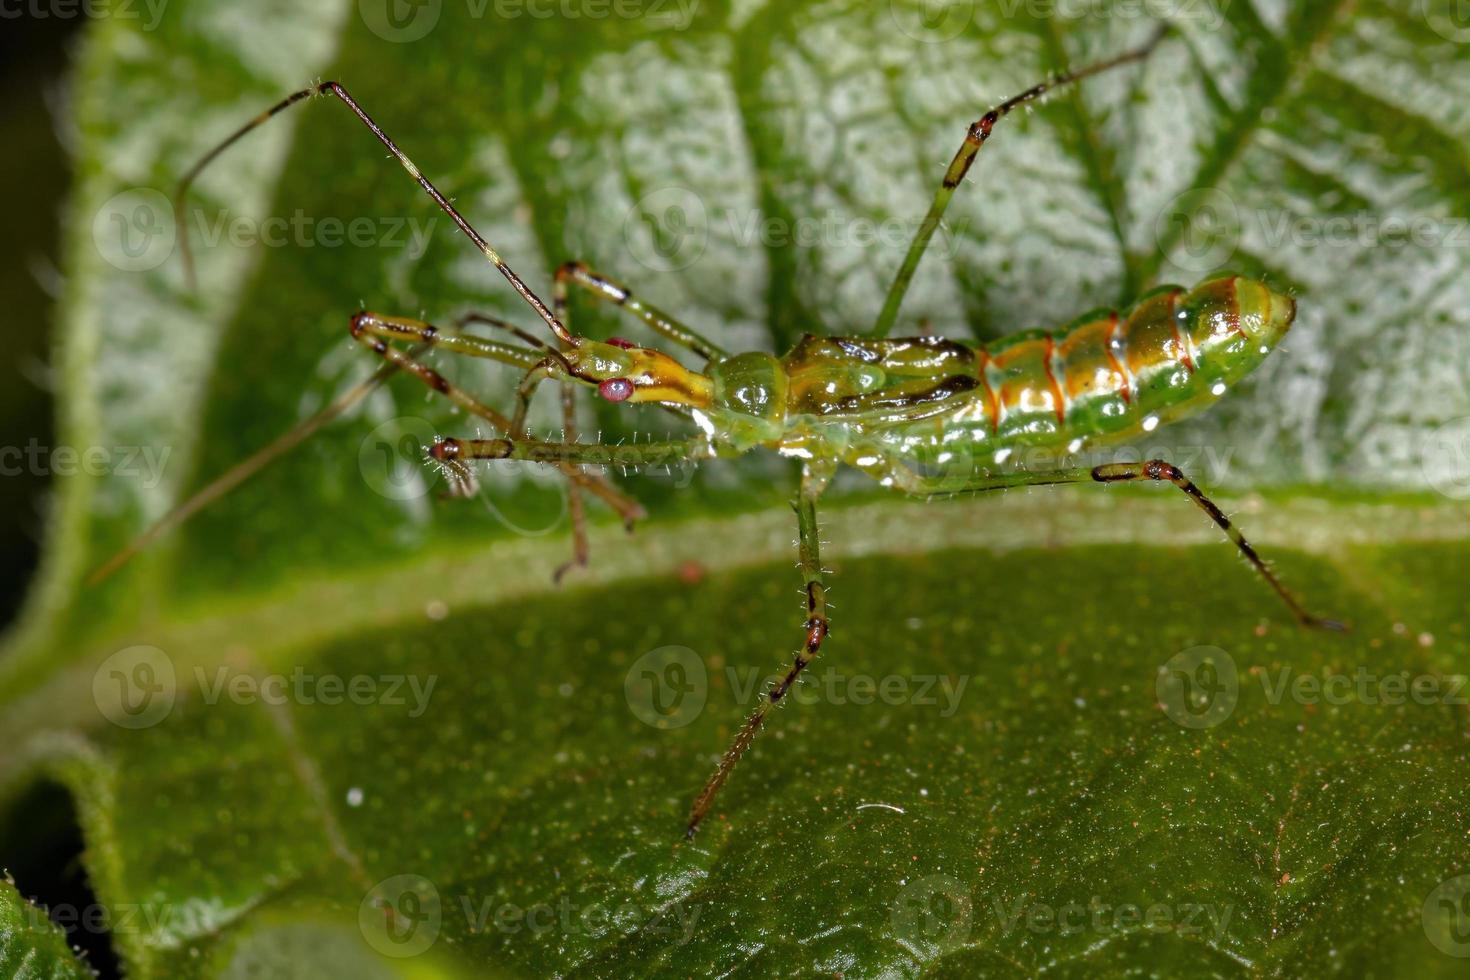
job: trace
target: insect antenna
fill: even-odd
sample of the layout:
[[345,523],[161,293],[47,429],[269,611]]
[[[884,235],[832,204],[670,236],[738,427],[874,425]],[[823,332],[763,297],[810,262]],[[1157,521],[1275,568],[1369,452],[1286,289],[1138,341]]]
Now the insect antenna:
[[[90,574],[85,583],[89,587],[97,586],[117,571],[136,555],[191,518],[202,509],[235,489],[277,459],[291,451],[376,389],[399,369],[399,364],[388,362],[379,367],[371,376],[351,388],[317,413],[281,435],[269,444],[235,465],[166,514]],[[421,345],[407,352],[410,360],[422,353],[429,345]]]
[[175,218],[188,284],[193,288],[195,277],[184,212],[184,206],[189,188],[200,173],[227,149],[246,135],[286,109],[314,95],[331,95],[349,108],[440,208],[479,249],[547,325],[555,336],[565,344],[577,346],[579,342],[548,307],[509,266],[492,246],[427,178],[376,122],[337,81],[326,81],[315,86],[292,93],[238,129],[204,155],[182,178],[175,192]]

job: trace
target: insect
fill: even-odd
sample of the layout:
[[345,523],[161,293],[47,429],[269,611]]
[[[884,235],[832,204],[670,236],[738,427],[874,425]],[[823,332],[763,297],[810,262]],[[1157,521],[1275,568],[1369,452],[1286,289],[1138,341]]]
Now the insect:
[[[852,466],[901,494],[930,498],[1042,484],[1168,482],[1179,489],[1215,522],[1302,625],[1340,629],[1340,624],[1309,615],[1219,508],[1177,467],[1164,460],[1042,470],[1000,466],[1013,450],[1075,452],[1080,446],[1113,443],[1201,410],[1260,363],[1288,330],[1295,316],[1295,300],[1251,279],[1227,275],[1194,286],[1156,288],[1125,311],[1091,314],[1055,332],[1031,331],[978,346],[931,336],[889,338],[913,276],[951,200],[999,120],[1056,87],[1147,58],[1168,32],[1165,26],[1138,48],[1036,86],[998,105],[971,124],[896,275],[873,330],[861,336],[806,336],[786,355],[726,351],[612,279],[574,261],[557,269],[550,305],[536,295],[342,86],[332,80],[292,94],[246,124],[206,154],[182,179],[177,196],[181,206],[191,182],[218,155],[276,114],[317,94],[335,98],[357,117],[520,295],[550,331],[549,341],[496,318],[471,313],[448,330],[418,319],[360,311],[350,316],[350,336],[385,362],[373,377],[191,499],[93,576],[103,577],[147,543],[306,437],[393,372],[409,373],[494,429],[497,438],[438,437],[428,454],[463,492],[473,486],[472,462],[527,459],[558,467],[568,481],[574,557],[563,569],[588,561],[584,497],[601,498],[631,526],[643,510],[589,465],[689,463],[767,448],[801,462],[800,486],[795,498],[805,615],[791,666],[750,715],[691,806],[685,832],[692,837],[768,716],[818,655],[830,630],[818,535],[818,500],[840,466]],[[691,420],[695,433],[685,438],[617,447],[577,440],[573,394],[588,387],[608,402],[658,404]],[[429,348],[500,362],[520,372],[515,405],[509,415],[490,408],[417,358]],[[694,369],[662,350],[617,338],[599,341],[571,331],[567,303],[574,288],[614,305],[700,364]],[[561,441],[535,440],[526,430],[527,409],[543,381],[559,384],[566,433]],[[505,332],[511,339],[497,339],[467,330],[477,324]],[[179,230],[187,263],[186,225]]]

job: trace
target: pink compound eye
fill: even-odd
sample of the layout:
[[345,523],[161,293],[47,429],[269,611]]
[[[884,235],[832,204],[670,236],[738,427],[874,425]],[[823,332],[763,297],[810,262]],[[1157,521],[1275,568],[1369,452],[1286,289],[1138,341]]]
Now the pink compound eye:
[[606,341],[609,345],[624,349],[637,349],[636,344],[624,338],[618,337],[611,337]]
[[599,395],[610,402],[621,402],[627,400],[634,392],[634,384],[626,378],[616,378],[603,381],[598,386]]

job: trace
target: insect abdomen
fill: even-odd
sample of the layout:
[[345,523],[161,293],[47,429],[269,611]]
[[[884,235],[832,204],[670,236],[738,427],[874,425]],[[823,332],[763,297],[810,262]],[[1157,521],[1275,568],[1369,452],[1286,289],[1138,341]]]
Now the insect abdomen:
[[1257,365],[1284,334],[1294,316],[1295,302],[1254,280],[1228,276],[1202,284],[1189,291],[1176,287],[1157,288],[1123,314],[1107,311],[1090,314],[1054,334],[1030,332],[1009,337],[977,352],[983,399],[994,437],[1002,443],[1033,444],[1067,443],[1078,439],[1119,438],[1198,411]]

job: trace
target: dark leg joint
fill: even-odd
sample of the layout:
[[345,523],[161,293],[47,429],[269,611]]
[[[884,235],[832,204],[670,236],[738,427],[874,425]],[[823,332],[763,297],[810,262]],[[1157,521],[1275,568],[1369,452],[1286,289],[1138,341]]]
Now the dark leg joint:
[[573,260],[565,262],[556,270],[555,277],[556,281],[563,281],[574,278],[587,271],[587,266],[582,262]]
[[1145,473],[1150,479],[1176,481],[1184,479],[1182,472],[1176,467],[1165,461],[1156,459],[1148,461],[1145,465]]
[[806,648],[808,652],[814,654],[831,630],[826,620],[813,618],[808,620],[803,626],[807,632]]
[[986,141],[990,136],[994,125],[1000,116],[995,110],[991,110],[973,124],[970,128],[968,134],[969,141],[977,145]]

